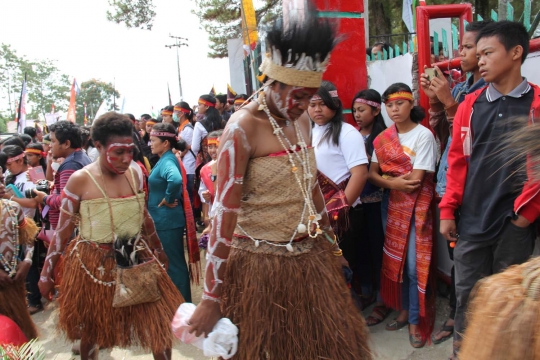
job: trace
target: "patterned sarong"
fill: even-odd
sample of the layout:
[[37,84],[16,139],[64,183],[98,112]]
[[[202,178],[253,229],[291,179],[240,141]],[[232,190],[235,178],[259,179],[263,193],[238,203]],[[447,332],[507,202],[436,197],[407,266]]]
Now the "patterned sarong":
[[[410,194],[391,189],[388,208],[388,217],[384,247],[381,283],[381,295],[385,304],[395,309],[402,309],[401,295],[406,253],[413,211],[415,216],[416,244],[416,262],[420,308],[420,331],[423,336],[428,336],[431,330],[434,317],[432,313],[434,307],[426,299],[426,292],[429,277],[433,246],[432,221],[431,203],[434,192],[433,173],[427,173],[419,190]],[[375,150],[382,173],[391,177],[398,177],[414,171],[409,157],[403,152],[395,125],[393,125],[380,134],[374,141]]]
[[317,173],[317,179],[325,200],[326,207],[330,222],[333,229],[337,236],[341,237],[347,231],[349,224],[348,218],[349,206],[344,190],[348,184],[350,177],[339,184],[336,184],[319,170]]

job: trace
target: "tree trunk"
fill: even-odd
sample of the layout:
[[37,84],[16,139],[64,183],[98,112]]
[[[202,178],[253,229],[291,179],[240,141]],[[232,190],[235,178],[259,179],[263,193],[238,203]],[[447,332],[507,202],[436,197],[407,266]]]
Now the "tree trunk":
[[487,20],[490,19],[490,11],[489,0],[475,0],[475,8],[476,14]]
[[[383,1],[379,0],[369,0],[369,14],[370,36],[387,35],[392,33],[391,24],[391,20],[385,12]],[[378,39],[374,39],[370,41],[371,43],[370,45],[377,41],[388,41],[382,37]]]

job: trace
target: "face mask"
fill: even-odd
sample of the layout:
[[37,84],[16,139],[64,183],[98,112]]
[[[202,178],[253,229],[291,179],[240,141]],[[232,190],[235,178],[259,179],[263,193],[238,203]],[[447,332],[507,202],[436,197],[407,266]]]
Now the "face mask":
[[52,162],[51,166],[54,172],[55,170],[55,172],[59,169],[60,165],[60,164],[56,162]]
[[177,114],[175,112],[172,117],[173,121],[175,122],[179,122],[179,119]]

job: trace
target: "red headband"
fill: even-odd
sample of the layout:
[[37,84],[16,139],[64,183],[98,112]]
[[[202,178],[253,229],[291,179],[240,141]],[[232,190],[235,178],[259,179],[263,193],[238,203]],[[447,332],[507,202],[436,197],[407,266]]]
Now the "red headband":
[[175,106],[174,109],[174,111],[178,111],[186,114],[189,114],[191,111],[187,109],[177,106]]
[[208,138],[207,141],[207,145],[217,145],[218,147],[219,143],[219,138]]
[[242,104],[247,101],[243,99],[238,99],[234,101],[235,106],[237,104]]
[[173,115],[173,112],[172,111],[164,110],[161,112],[162,117],[164,115]]
[[401,91],[399,92],[393,93],[387,96],[385,103],[390,103],[388,102],[399,100],[403,100],[414,101],[413,93],[405,91]]
[[5,162],[8,164],[12,163],[14,162],[25,157],[25,153],[22,153],[18,155],[10,158]]
[[153,120],[148,120],[146,123],[146,125],[153,125],[157,124],[157,122]]
[[215,107],[215,104],[201,98],[198,101],[199,104],[201,105],[205,105],[209,107]]
[[46,153],[41,151],[42,150],[37,149],[29,148],[31,149],[27,149],[26,148],[25,153],[30,153],[40,155],[44,157],[46,157]]

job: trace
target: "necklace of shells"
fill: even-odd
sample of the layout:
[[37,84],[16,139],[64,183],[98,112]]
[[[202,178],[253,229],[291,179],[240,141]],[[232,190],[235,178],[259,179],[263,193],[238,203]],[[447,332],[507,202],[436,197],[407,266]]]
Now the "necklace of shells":
[[[297,234],[304,234],[307,232],[310,238],[315,238],[322,233],[319,223],[322,217],[317,212],[314,205],[312,197],[312,187],[313,177],[310,166],[308,148],[297,121],[293,121],[298,141],[298,145],[292,145],[275,119],[269,110],[266,101],[264,91],[259,97],[261,104],[259,109],[263,110],[267,115],[273,128],[273,133],[277,138],[288,156],[289,162],[291,166],[291,170],[300,189],[304,200],[304,204],[299,223],[292,235],[288,243],[284,244],[255,239],[248,234],[242,227],[238,226],[243,233],[254,242],[257,248],[261,242],[278,247],[285,247],[290,253],[294,251],[292,244]],[[302,167],[303,176],[301,176],[298,165]],[[315,226],[315,232],[307,231]],[[306,220],[306,209],[308,214]],[[300,151],[297,151],[299,146]],[[304,223],[307,219],[307,224]]]

